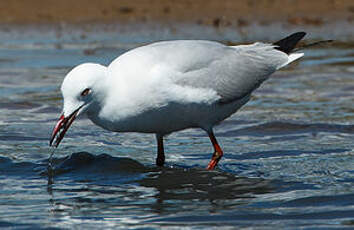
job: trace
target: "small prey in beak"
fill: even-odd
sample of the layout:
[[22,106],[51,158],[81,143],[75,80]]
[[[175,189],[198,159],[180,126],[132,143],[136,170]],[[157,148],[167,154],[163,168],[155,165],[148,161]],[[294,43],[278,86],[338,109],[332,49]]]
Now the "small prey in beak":
[[50,140],[49,145],[51,146],[58,147],[65,134],[75,119],[81,107],[80,107],[72,113],[67,117],[66,117],[62,114],[59,119],[53,130]]

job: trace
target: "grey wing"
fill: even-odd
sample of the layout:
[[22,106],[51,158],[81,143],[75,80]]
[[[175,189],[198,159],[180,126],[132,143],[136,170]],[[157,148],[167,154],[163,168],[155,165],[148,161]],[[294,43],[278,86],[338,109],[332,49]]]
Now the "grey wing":
[[228,103],[242,98],[248,95],[254,90],[274,72],[288,61],[288,55],[275,49],[272,45],[260,43],[256,43],[252,45],[245,45],[233,47],[224,46],[219,52],[223,52],[214,58],[210,59],[201,67],[192,68],[194,67],[192,66],[179,77],[176,82],[177,84],[200,88],[207,88],[215,90],[220,97],[219,103]]

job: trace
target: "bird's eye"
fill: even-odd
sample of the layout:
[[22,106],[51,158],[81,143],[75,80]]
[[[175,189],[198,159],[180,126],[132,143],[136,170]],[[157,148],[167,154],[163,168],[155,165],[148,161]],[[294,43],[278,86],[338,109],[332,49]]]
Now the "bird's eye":
[[87,88],[83,90],[81,94],[81,96],[87,96],[91,91],[91,89]]

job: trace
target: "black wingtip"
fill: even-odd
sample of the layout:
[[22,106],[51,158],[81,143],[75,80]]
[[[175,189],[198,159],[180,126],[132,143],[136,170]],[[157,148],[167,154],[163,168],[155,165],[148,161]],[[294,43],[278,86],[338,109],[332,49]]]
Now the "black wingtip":
[[297,32],[274,43],[272,44],[276,46],[275,49],[279,50],[287,54],[288,54],[294,49],[296,45],[306,34],[305,32]]

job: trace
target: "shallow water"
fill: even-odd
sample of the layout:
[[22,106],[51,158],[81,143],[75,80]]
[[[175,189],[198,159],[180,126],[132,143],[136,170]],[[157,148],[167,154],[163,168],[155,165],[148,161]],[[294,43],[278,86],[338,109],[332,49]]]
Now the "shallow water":
[[50,152],[48,145],[49,136],[61,110],[61,99],[59,87],[66,72],[76,64],[89,61],[107,64],[116,56],[131,48],[149,42],[148,38],[137,39],[134,32],[123,37],[90,33],[86,35],[74,34],[67,36],[55,34],[21,36],[21,32],[11,40],[6,39],[10,32],[1,32],[0,49],[0,227],[6,229],[41,229],[50,228],[115,229],[142,228],[201,229],[205,227],[222,229],[241,228],[267,229],[282,228],[299,229],[354,228],[354,156],[353,152],[354,122],[353,108],[354,90],[354,46],[335,43],[330,46],[306,50],[306,57],[299,62],[277,73],[254,93],[251,101],[233,116],[215,128],[216,136],[226,153],[217,170],[210,172],[203,170],[211,156],[212,148],[205,133],[198,129],[185,130],[168,136],[165,141],[167,166],[162,169],[154,167],[156,149],[154,135],[127,133],[118,134],[109,132],[93,125],[85,118],[77,120],[54,155],[54,184],[48,185],[47,165]]

